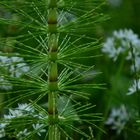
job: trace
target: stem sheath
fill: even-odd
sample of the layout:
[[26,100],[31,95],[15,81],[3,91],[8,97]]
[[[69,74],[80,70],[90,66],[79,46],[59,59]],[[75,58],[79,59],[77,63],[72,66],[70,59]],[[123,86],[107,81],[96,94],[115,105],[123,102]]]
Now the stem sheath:
[[59,134],[57,124],[58,126],[58,116],[56,104],[57,97],[58,83],[58,75],[57,60],[58,42],[57,25],[57,0],[49,0],[48,7],[48,45],[49,51],[48,49],[49,60],[48,77],[48,86],[49,90],[48,97],[48,110],[49,128],[49,140],[59,140]]

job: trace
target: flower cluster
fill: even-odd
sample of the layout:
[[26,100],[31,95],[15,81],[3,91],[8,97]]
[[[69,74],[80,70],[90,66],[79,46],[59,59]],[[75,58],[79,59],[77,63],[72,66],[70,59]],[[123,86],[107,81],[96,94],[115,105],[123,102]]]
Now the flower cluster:
[[[130,68],[133,71],[131,72],[136,72],[140,71],[140,40],[137,34],[133,34],[135,33],[130,29],[123,29],[125,30],[114,31],[112,37],[108,37],[106,41],[103,46],[102,51],[102,52],[106,53],[109,57],[115,61],[117,60],[119,55],[124,55],[126,60],[132,62]],[[134,82],[132,86],[128,89],[128,91],[127,95],[130,95],[134,93],[138,90],[140,89],[140,81],[136,82],[136,80],[134,80]]]
[[113,108],[111,112],[109,117],[105,123],[107,125],[111,126],[111,129],[115,130],[117,133],[118,134],[122,133],[121,132],[124,128],[126,124],[130,117],[129,118],[129,114],[128,114],[126,109],[124,105],[123,105],[119,108]]
[[140,90],[140,79],[136,80],[138,81],[134,80],[133,84],[129,87],[127,95],[129,95],[133,94],[137,92],[137,90]]
[[[38,113],[36,112],[34,107],[30,104],[25,103],[23,104],[18,104],[18,107],[14,109],[9,109],[9,113],[8,115],[4,115],[4,120],[7,120],[3,122],[0,125],[0,138],[5,137],[6,135],[5,128],[11,123],[13,119],[29,116],[31,116],[33,118],[39,118],[37,119],[48,117],[43,115],[44,114]],[[32,124],[32,129],[35,130],[38,136],[41,136],[41,133],[46,132],[45,128],[44,130],[45,125],[39,122],[35,123]],[[20,140],[21,140],[26,136],[30,135],[31,133],[31,131],[26,128],[25,127],[22,131],[20,130],[21,131],[16,131],[16,137]]]
[[[0,74],[2,75],[7,74],[12,77],[19,77],[24,73],[29,71],[29,65],[28,67],[26,63],[25,63],[23,58],[15,56],[19,54],[14,54],[16,55],[11,57],[9,56],[4,56],[6,55],[2,52],[0,52],[0,66],[1,70]],[[0,82],[4,84],[0,84],[0,89],[8,90],[12,89],[12,84],[8,81],[6,79],[5,80],[3,76],[0,76],[0,81],[1,81],[3,82]]]
[[[125,30],[114,31],[112,37],[108,37],[106,41],[103,46],[102,51],[103,52],[105,53],[111,58],[115,61],[117,60],[119,55],[122,54],[126,56],[126,60],[132,60],[134,59],[137,70],[140,70],[140,40],[137,34],[133,34],[135,33],[130,29],[123,29]],[[132,50],[133,50],[134,58],[133,58],[132,54]],[[133,64],[131,67],[132,71],[133,69]],[[130,48],[132,45],[132,49]]]

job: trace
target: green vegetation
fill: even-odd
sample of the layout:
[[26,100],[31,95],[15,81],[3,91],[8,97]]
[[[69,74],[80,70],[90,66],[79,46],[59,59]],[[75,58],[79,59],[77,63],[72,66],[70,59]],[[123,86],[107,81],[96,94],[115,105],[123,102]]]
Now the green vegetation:
[[3,140],[91,140],[138,140],[140,136],[140,120],[140,105],[139,100],[140,80],[139,76],[140,70],[140,39],[138,34],[140,34],[139,27],[139,10],[137,6],[140,4],[138,0],[128,1],[130,0],[51,0],[1,0],[0,3],[0,113],[1,117],[0,122],[0,139]]

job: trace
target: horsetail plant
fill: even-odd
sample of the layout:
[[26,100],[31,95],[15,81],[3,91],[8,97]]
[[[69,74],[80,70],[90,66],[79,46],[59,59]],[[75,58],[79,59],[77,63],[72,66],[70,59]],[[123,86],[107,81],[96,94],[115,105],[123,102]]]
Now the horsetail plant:
[[32,1],[24,0],[19,1],[17,0],[0,0],[1,11],[6,14],[1,15],[0,20],[1,27],[7,30],[1,34],[0,41],[0,62],[1,66],[0,79],[0,96],[4,99],[1,102],[2,110],[1,108],[2,116],[0,123],[0,138],[11,139],[26,140],[31,139],[36,140],[40,139],[49,140],[57,140],[94,139],[93,129],[99,127],[93,122],[102,120],[99,113],[93,113],[93,108],[96,107],[86,100],[90,98],[90,92],[102,88],[102,84],[98,84],[85,80],[88,77],[93,77],[97,73],[96,71],[92,72],[94,67],[91,63],[97,55],[96,51],[100,46],[100,41],[94,38],[97,24],[107,19],[104,15],[100,13],[101,6],[105,3],[97,0],[46,0],[30,0]]

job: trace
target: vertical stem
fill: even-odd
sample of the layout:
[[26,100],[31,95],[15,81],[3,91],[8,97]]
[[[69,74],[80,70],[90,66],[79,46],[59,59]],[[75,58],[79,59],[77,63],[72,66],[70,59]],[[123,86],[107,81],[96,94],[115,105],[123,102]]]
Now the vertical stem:
[[49,57],[48,72],[48,86],[49,90],[48,97],[48,110],[49,128],[49,140],[58,140],[59,138],[59,134],[57,126],[58,121],[58,117],[56,105],[57,94],[58,86],[58,76],[57,59],[58,42],[57,27],[57,0],[49,0],[48,7],[48,49],[49,47],[48,53]]
[[137,73],[138,75],[137,70],[135,59],[136,59],[133,47],[131,42],[129,43],[130,49],[130,50],[132,57],[132,62],[134,70],[135,77],[136,85],[136,97],[138,109],[138,113],[140,114],[140,105],[139,98],[140,100],[139,92],[139,88],[138,84],[139,80],[138,81],[138,77]]
[[[104,114],[103,118],[104,116],[104,119],[101,123],[100,127],[103,131],[105,128],[104,122],[107,117],[107,116],[109,112],[110,107],[112,100],[113,95],[111,94],[108,96],[107,97],[105,108],[103,114]],[[115,74],[113,82],[114,80],[116,84],[117,79],[119,79],[121,72],[122,71],[125,60],[124,57],[120,60],[122,61],[120,62],[116,73]],[[103,136],[104,133],[101,131],[99,131],[97,135],[97,140],[101,140]],[[110,92],[110,93],[114,93],[116,91],[113,86]],[[114,81],[113,84],[114,85]]]

